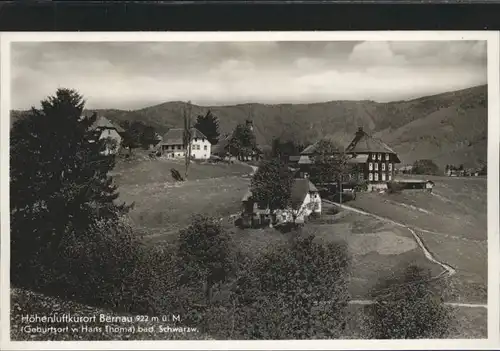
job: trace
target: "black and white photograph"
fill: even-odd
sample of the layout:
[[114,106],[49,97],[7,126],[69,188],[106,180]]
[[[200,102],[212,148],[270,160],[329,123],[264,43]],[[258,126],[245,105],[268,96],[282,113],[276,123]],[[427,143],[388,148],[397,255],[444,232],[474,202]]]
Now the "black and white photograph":
[[[109,348],[118,340],[165,348],[204,347],[270,347],[294,347],[373,348],[375,339],[394,347],[447,348],[498,344],[498,198],[499,88],[498,32],[329,33],[309,34],[221,33],[144,35],[106,34],[100,41],[97,33],[33,33],[2,36],[2,316],[2,343],[9,348],[36,348],[51,340],[59,348],[76,346]],[[196,341],[170,347],[170,341]]]

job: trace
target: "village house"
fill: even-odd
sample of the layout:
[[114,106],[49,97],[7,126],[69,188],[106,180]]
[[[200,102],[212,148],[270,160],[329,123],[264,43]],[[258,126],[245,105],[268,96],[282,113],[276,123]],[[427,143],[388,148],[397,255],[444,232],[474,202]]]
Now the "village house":
[[[373,137],[366,133],[363,128],[359,128],[350,144],[347,147],[344,152],[348,159],[348,163],[353,166],[351,172],[348,177],[352,181],[366,181],[370,189],[386,188],[386,183],[394,178],[395,165],[401,162],[396,152],[386,144],[380,140]],[[301,154],[298,163],[303,174],[308,174],[308,166],[313,163],[314,157],[318,153],[317,148],[318,142],[307,147]]]
[[[233,136],[232,134],[226,134],[220,138],[217,144],[213,146],[212,151],[212,155],[226,159],[238,158],[236,156],[237,151],[233,149],[231,144]],[[255,146],[250,150],[246,150],[246,154],[240,155],[240,161],[256,161],[261,159],[263,152],[258,148],[260,147]],[[246,120],[245,124],[248,129],[253,133],[254,131],[253,122],[250,120]]]
[[217,144],[212,147],[211,154],[218,157],[231,159],[230,145],[231,139],[231,135],[223,135],[219,140]]
[[114,124],[103,116],[97,118],[93,125],[89,128],[99,133],[99,139],[104,139],[109,140],[109,143],[106,143],[106,149],[102,153],[106,155],[112,154],[116,154],[120,149],[122,144],[123,138],[122,136],[125,131],[119,126]]
[[260,204],[253,199],[251,191],[247,192],[242,199],[242,213],[241,218],[243,227],[255,227],[269,225],[273,224],[276,225],[288,223],[294,223],[298,224],[306,222],[311,215],[320,215],[322,210],[321,197],[318,190],[309,179],[295,179],[292,186],[291,197],[291,207],[284,209],[276,209],[272,215],[267,204]]
[[[158,145],[158,150],[168,158],[184,158],[186,152],[183,139],[184,133],[184,129],[180,128],[175,128],[169,130],[163,137],[161,142]],[[195,128],[191,128],[191,158],[196,159],[206,159],[210,158],[211,152],[211,144],[205,135]]]

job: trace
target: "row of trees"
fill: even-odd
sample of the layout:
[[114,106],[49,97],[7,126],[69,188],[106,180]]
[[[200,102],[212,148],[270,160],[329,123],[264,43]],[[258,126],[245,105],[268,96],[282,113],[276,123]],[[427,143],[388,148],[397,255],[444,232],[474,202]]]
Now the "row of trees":
[[435,164],[432,160],[426,159],[421,159],[423,160],[419,160],[415,161],[412,168],[411,173],[415,174],[428,175],[437,175],[441,174],[438,165]]
[[256,136],[253,129],[249,123],[245,123],[237,125],[232,133],[227,147],[227,151],[231,156],[236,157],[241,160],[254,155],[257,150]]
[[445,167],[445,170],[446,172],[451,171],[462,171],[464,170],[464,166],[465,165],[461,164],[457,167],[457,166],[451,164],[447,164]]
[[[295,176],[295,172],[289,168],[287,157],[283,157],[284,153],[280,153],[280,146],[277,146],[275,157],[262,161],[257,171],[252,178],[250,190],[255,201],[266,205],[272,213],[279,209],[287,209],[291,208],[295,218],[299,215],[297,212],[298,208],[293,208],[291,196]],[[331,140],[320,140],[316,145],[315,153],[312,157],[312,162],[308,169],[310,174],[309,179],[318,186],[326,187],[329,193],[331,188],[330,185],[335,185],[335,189],[341,189],[340,183],[346,181],[354,170],[353,166],[348,163],[348,158]],[[292,151],[295,146],[291,147],[289,143],[285,143]],[[281,145],[276,142],[275,145]]]
[[280,138],[273,138],[271,148],[271,152],[268,158],[279,158],[284,160],[288,160],[290,156],[297,156],[307,147],[308,143],[300,143],[293,140],[284,140]]
[[[54,96],[42,101],[41,109],[32,109],[28,117],[15,123],[11,132],[11,284],[123,312],[157,315],[175,313],[182,314],[182,324],[196,326],[214,337],[238,339],[291,339],[336,338],[345,335],[347,324],[349,256],[345,245],[338,243],[323,244],[307,233],[298,232],[285,244],[271,249],[259,256],[249,256],[238,249],[231,234],[217,220],[202,216],[193,217],[191,225],[181,231],[178,243],[162,246],[144,246],[125,216],[131,206],[116,203],[117,189],[108,173],[114,165],[114,156],[100,154],[104,146],[89,129],[93,119],[80,119],[84,105],[83,98],[75,91],[60,88]],[[427,279],[411,280],[411,289],[402,290],[399,284],[389,284],[395,297],[383,298],[368,310],[367,335],[381,338],[408,337],[439,337],[437,331],[444,333],[446,313],[441,304],[432,304]],[[273,165],[275,182],[290,179],[281,173],[281,164]],[[408,276],[402,276],[403,286],[408,286]],[[265,179],[262,172],[254,179]]]
[[150,145],[155,145],[159,142],[155,128],[144,123],[140,121],[122,121],[121,126],[124,130],[123,146],[127,148],[134,149],[140,147],[147,149]]

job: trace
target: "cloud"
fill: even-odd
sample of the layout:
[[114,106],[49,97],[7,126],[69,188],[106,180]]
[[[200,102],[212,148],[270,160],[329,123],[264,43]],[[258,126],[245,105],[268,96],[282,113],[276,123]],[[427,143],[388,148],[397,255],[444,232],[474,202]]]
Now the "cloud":
[[86,98],[88,108],[117,108],[134,109],[167,101],[187,100],[206,105],[242,103],[250,101],[268,103],[292,102],[302,103],[341,99],[386,101],[402,99],[464,88],[486,83],[486,42],[449,41],[445,42],[224,42],[104,43],[80,42],[58,43],[13,43],[12,48],[12,107],[18,109],[28,108],[54,92],[59,87],[77,88]]
[[396,53],[391,49],[390,43],[386,42],[376,42],[364,42],[354,47],[352,52],[349,57],[349,62],[356,65],[367,66],[380,65],[387,66],[406,64],[406,60],[403,56]]

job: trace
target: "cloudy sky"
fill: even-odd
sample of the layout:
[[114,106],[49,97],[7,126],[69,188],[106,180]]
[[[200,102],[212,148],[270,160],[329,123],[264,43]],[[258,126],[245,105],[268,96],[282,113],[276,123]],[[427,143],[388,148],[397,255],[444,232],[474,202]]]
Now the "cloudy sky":
[[431,42],[266,42],[108,43],[75,42],[69,43],[13,43],[11,48],[12,60],[12,109],[24,109],[38,104],[41,99],[55,92],[58,87],[76,88],[85,96],[88,108],[109,108],[136,109],[168,101],[188,101],[202,105],[217,105],[250,102],[273,103],[301,103],[337,100],[359,100],[394,101],[465,88],[486,83],[486,42],[463,41]]

